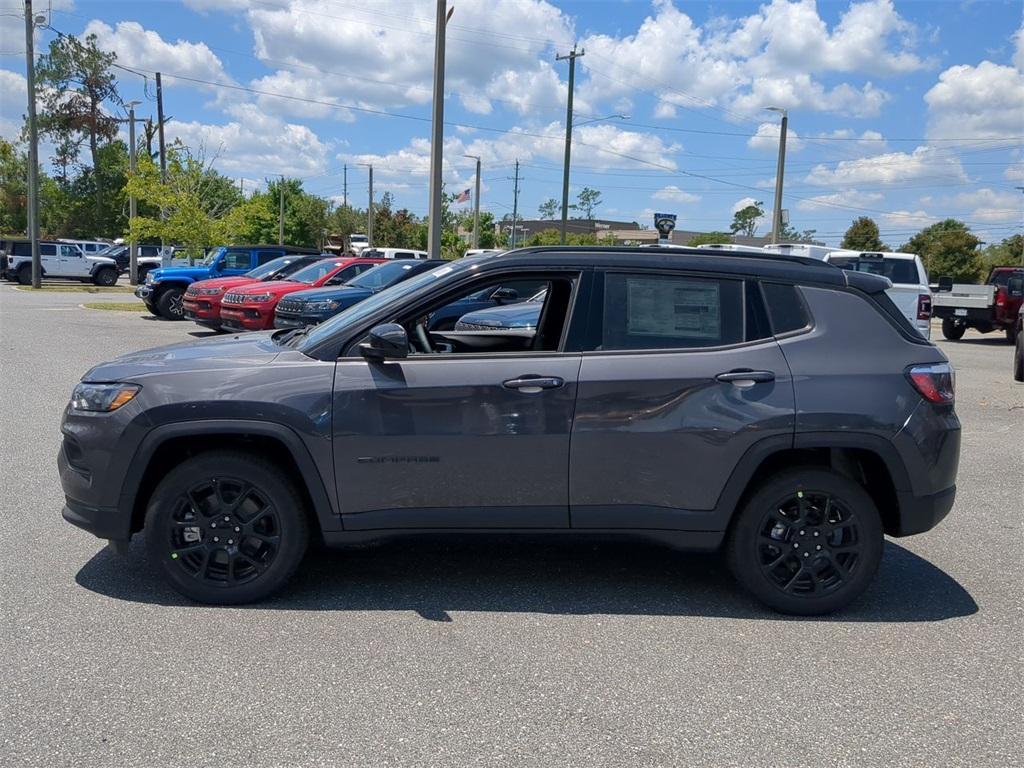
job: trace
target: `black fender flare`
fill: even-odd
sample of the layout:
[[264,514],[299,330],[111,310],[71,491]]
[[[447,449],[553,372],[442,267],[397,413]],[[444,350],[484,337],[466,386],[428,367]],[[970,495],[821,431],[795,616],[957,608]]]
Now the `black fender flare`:
[[287,426],[273,422],[241,419],[205,419],[201,421],[187,421],[161,425],[150,430],[143,438],[133,456],[123,481],[118,506],[124,512],[131,514],[147,467],[161,445],[174,438],[197,438],[214,435],[253,435],[275,439],[282,443],[289,452],[299,470],[303,482],[313,503],[314,511],[323,531],[342,530],[341,517],[335,505],[334,494],[328,492],[328,488],[307,447],[297,433]]

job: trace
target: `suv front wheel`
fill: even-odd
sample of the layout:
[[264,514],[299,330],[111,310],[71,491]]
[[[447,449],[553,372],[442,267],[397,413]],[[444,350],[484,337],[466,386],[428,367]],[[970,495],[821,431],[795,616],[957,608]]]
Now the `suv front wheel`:
[[294,572],[306,551],[310,531],[301,499],[285,475],[271,463],[246,453],[219,451],[196,455],[171,470],[156,488],[149,501],[144,525],[148,552],[175,590],[199,603],[236,604],[258,601],[280,588]]
[[176,287],[169,287],[161,290],[155,302],[159,316],[169,320],[180,320],[184,319],[183,301],[184,290]]
[[834,471],[806,466],[781,473],[760,486],[735,519],[727,543],[727,560],[736,579],[764,604],[781,612],[799,615],[819,615],[837,610],[847,605],[864,591],[876,573],[883,550],[883,531],[879,514],[874,502],[860,485]]

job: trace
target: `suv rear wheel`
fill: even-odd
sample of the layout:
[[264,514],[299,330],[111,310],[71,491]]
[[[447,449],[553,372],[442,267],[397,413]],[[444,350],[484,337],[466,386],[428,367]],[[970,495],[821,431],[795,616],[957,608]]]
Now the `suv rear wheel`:
[[180,320],[184,319],[183,307],[182,303],[184,293],[183,289],[174,287],[163,288],[155,301],[159,316],[169,320]]
[[236,604],[258,601],[280,588],[295,571],[308,547],[309,529],[302,501],[288,478],[269,462],[244,453],[224,451],[200,454],[175,467],[159,484],[149,500],[145,523],[147,550],[175,590],[196,601],[215,604]]
[[807,466],[781,473],[763,484],[752,496],[734,521],[727,544],[728,563],[736,579],[764,604],[781,612],[800,615],[816,615],[828,613],[844,607],[862,593],[876,573],[883,550],[883,532],[879,513],[871,498],[859,484],[833,471]]

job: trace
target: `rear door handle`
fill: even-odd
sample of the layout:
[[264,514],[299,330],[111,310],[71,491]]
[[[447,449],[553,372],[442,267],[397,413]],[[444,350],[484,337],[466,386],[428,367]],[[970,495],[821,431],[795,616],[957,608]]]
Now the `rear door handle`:
[[740,387],[749,387],[756,383],[763,383],[772,382],[776,379],[774,372],[768,371],[738,370],[734,370],[716,375],[716,379],[721,382],[728,382]]
[[553,389],[558,388],[564,385],[564,380],[559,377],[522,376],[518,378],[507,380],[502,383],[504,387],[510,389],[515,389],[527,393],[534,393],[546,389]]

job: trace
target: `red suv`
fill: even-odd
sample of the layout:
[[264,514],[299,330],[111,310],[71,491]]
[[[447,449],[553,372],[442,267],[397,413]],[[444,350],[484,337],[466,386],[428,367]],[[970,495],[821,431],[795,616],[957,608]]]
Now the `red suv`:
[[279,300],[289,293],[317,287],[340,285],[386,260],[379,258],[336,258],[317,261],[296,272],[286,279],[252,284],[234,289],[223,295],[220,318],[222,327],[233,330],[265,330],[274,328],[274,311]]
[[183,314],[186,319],[190,319],[203,326],[216,330],[221,330],[221,302],[224,294],[231,289],[261,281],[281,280],[305,267],[322,259],[320,255],[289,255],[274,259],[242,275],[215,278],[194,282],[187,289],[183,298]]

